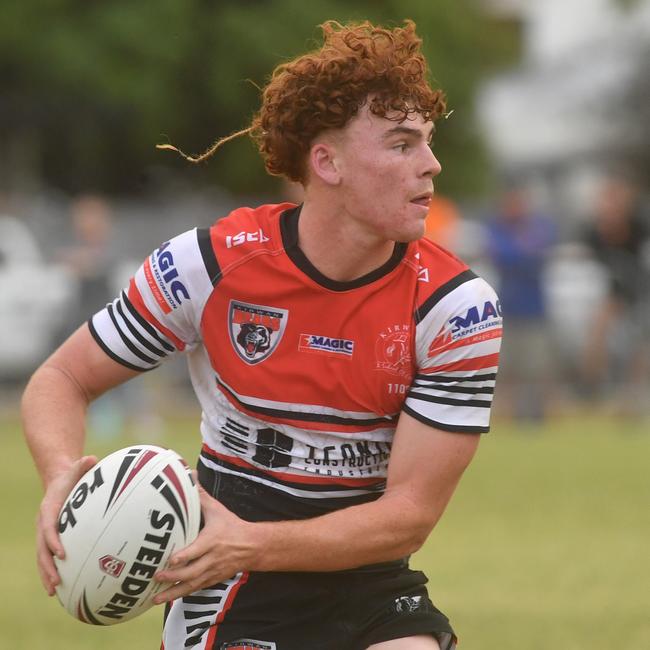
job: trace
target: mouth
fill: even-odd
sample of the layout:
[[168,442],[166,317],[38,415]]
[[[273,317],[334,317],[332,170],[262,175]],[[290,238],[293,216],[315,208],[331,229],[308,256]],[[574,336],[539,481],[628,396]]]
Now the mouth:
[[428,209],[431,203],[433,194],[431,191],[428,191],[418,195],[410,200],[410,202]]

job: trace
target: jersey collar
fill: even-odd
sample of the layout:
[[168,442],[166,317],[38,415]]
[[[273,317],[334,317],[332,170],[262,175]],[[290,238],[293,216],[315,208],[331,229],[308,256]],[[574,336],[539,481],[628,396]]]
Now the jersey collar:
[[346,291],[364,286],[376,281],[388,274],[397,267],[404,257],[408,247],[407,243],[396,242],[390,259],[375,270],[351,281],[339,281],[331,279],[321,273],[308,259],[298,245],[298,225],[302,204],[293,208],[284,211],[280,216],[280,228],[284,248],[288,256],[299,269],[318,284],[333,291]]

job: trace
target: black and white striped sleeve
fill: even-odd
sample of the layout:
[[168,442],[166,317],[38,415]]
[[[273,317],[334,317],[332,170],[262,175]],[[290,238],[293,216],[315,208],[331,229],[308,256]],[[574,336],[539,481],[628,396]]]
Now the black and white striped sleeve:
[[502,330],[501,308],[496,294],[489,284],[469,271],[464,271],[437,290],[419,309],[416,316],[416,343],[417,371],[405,401],[404,410],[417,419],[445,431],[483,433],[489,431],[490,412],[497,373]]
[[146,259],[131,279],[128,287],[112,302],[90,319],[89,328],[96,341],[109,356],[130,369],[141,371],[153,369],[167,358],[194,346],[200,341],[200,321],[204,306],[219,276],[219,268],[211,244],[209,230],[197,229],[185,233],[163,244]]

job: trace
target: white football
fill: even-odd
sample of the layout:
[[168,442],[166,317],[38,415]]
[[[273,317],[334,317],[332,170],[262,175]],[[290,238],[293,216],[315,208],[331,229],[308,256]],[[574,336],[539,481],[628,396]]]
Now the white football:
[[65,560],[54,559],[62,582],[56,588],[59,600],[71,615],[85,623],[97,625],[110,625],[127,621],[151,608],[153,596],[169,585],[152,580],[156,571],[164,567],[173,553],[194,541],[198,534],[200,523],[200,505],[198,491],[187,464],[176,452],[151,445],[132,445],[106,456],[83,476],[70,493],[60,512],[58,529],[65,552]]

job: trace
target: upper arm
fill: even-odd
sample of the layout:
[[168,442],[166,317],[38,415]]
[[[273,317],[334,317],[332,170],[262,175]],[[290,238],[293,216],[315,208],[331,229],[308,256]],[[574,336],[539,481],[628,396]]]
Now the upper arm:
[[467,270],[460,273],[429,296],[417,310],[415,351],[417,371],[406,398],[394,438],[389,466],[386,494],[399,497],[406,514],[411,514],[413,523],[426,536],[442,514],[463,473],[476,451],[481,433],[487,432],[498,363],[501,335],[501,312],[496,294],[485,281]]
[[41,367],[54,369],[66,375],[84,395],[88,402],[106,391],[142,373],[128,368],[114,360],[101,348],[91,334],[87,324],[84,324],[71,335],[47,360]]

